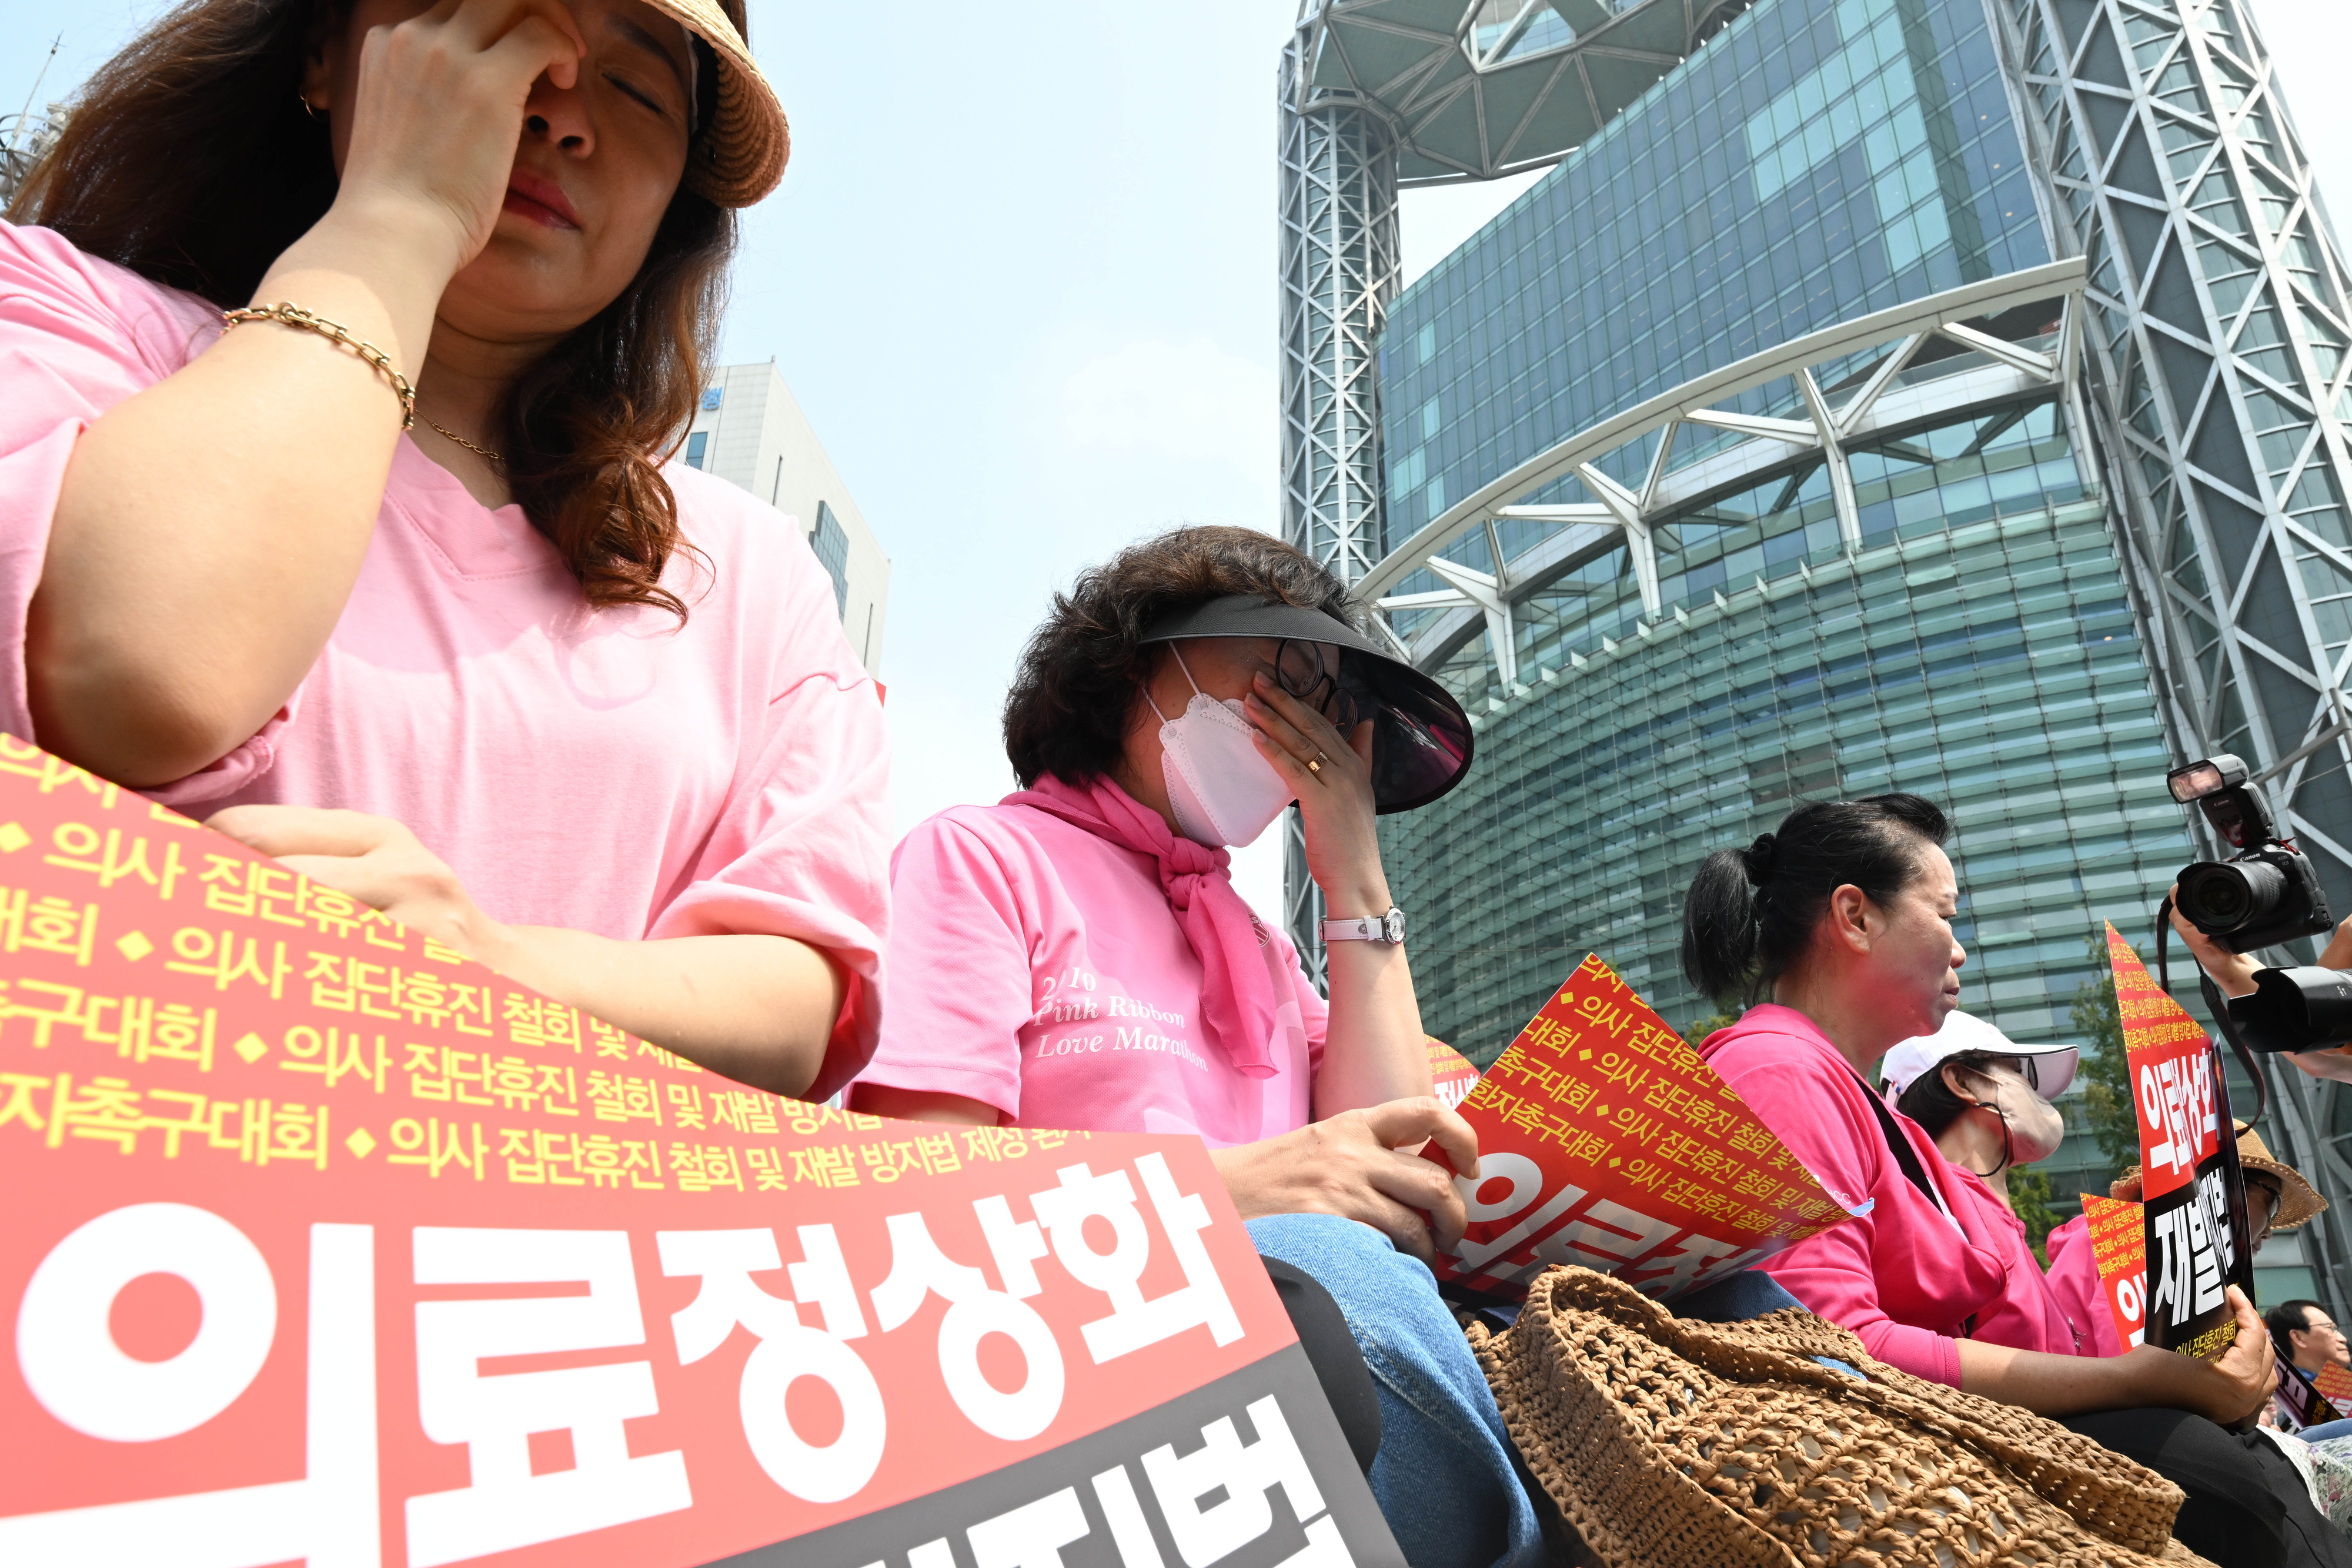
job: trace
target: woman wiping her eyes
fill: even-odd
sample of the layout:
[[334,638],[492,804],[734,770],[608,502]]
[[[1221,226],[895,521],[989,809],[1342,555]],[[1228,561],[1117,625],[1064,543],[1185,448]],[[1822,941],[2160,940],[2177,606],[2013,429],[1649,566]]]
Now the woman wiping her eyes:
[[840,634],[827,577],[788,521],[724,482],[667,462],[689,419],[716,331],[739,209],[775,186],[789,148],[783,114],[745,47],[742,0],[198,0],[171,12],[92,78],[0,234],[0,727],[174,807],[535,988],[751,1084],[821,1097],[845,1083],[872,1050],[885,927],[886,752],[877,694]]
[[[1459,1240],[1465,1209],[1444,1169],[1412,1152],[1432,1139],[1459,1171],[1475,1168],[1475,1134],[1434,1099],[1400,913],[1381,866],[1375,816],[1427,803],[1454,786],[1471,763],[1470,726],[1449,694],[1360,631],[1344,584],[1294,548],[1247,528],[1181,528],[1131,547],[1058,596],[1017,670],[1003,714],[1007,753],[1024,789],[993,807],[957,807],[915,828],[892,859],[898,920],[883,1040],[850,1102],[860,1110],[936,1122],[1200,1134],[1278,1283],[1287,1265],[1329,1291],[1374,1384],[1363,1421],[1347,1425],[1393,1532],[1416,1568],[1533,1564],[1544,1550],[1494,1400],[1425,1265],[1433,1243]],[[1296,800],[1309,873],[1327,903],[1328,1005],[1309,982],[1287,937],[1257,919],[1232,887],[1227,847],[1255,841]]]

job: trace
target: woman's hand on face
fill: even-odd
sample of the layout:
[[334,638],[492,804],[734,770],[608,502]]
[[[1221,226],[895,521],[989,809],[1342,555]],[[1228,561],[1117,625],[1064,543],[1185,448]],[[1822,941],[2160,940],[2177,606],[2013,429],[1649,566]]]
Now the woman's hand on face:
[[454,872],[398,821],[355,811],[277,805],[232,806],[207,820],[206,825],[323,885],[340,891],[436,941],[484,962],[493,962],[488,950],[503,931],[475,904]]
[[1376,803],[1370,779],[1373,726],[1367,721],[1346,736],[1321,714],[1285,690],[1269,670],[1255,674],[1244,706],[1259,750],[1297,791],[1308,870],[1335,916],[1381,915],[1391,906],[1375,829]]
[[356,93],[336,206],[373,219],[389,219],[406,238],[420,231],[446,238],[452,275],[483,250],[504,206],[530,94],[542,74],[560,89],[575,87],[586,44],[570,12],[556,0],[443,0],[417,16],[370,30],[361,51]]
[[1276,1137],[1213,1152],[1212,1156],[1243,1218],[1297,1213],[1331,1214],[1366,1223],[1388,1235],[1399,1249],[1429,1263],[1436,1247],[1450,1250],[1458,1246],[1467,1221],[1462,1198],[1445,1170],[1414,1152],[1433,1140],[1459,1171],[1476,1170],[1476,1134],[1464,1119],[1433,1098],[1416,1098],[1350,1111]]
[[[2201,968],[2215,981],[2225,996],[2238,997],[2252,993],[2256,988],[2252,977],[2261,965],[2248,956],[2229,952],[2190,923],[2175,906],[2170,915],[2173,930],[2186,945]],[[2178,888],[2176,883],[2167,895],[2177,899]]]

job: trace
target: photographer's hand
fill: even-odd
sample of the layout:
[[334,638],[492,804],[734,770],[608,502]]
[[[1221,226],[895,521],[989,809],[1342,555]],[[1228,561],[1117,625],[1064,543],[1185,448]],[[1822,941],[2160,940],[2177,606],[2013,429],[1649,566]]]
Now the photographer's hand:
[[[2189,922],[2176,906],[2169,915],[2172,926],[2205,973],[2211,977],[2227,997],[2249,996],[2256,989],[2252,976],[2262,966],[2252,957],[2226,950]],[[2178,900],[2178,884],[2169,890],[2167,897]],[[2339,927],[2337,941],[2347,941],[2343,928]]]

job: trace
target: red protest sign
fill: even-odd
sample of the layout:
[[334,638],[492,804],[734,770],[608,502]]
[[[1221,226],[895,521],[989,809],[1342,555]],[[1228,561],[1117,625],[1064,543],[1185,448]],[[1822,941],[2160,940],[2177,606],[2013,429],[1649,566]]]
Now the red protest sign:
[[2220,1059],[2204,1031],[2154,980],[2110,923],[2105,927],[2138,1128],[2143,1183],[2142,1207],[2148,1284],[2145,1327],[2147,1343],[2200,1356],[2216,1354],[2234,1339],[2237,1327],[2223,1293],[2230,1283],[2252,1289],[2251,1235],[2234,1137],[2223,1135],[2231,1124]]
[[755,1093],[503,978],[161,809],[0,736],[0,1176],[16,1199],[0,1247],[0,1304],[14,1312],[16,1355],[0,1374],[0,1560],[14,1564],[173,1561],[425,1568],[456,1563],[685,1567],[748,1553],[814,1566],[1044,1563],[1066,1547],[1087,1561],[1400,1562],[1249,1241],[1197,1139],[898,1124]]
[[1434,1096],[1448,1107],[1457,1108],[1479,1081],[1480,1073],[1471,1062],[1450,1046],[1433,1037],[1424,1037]]
[[2127,1350],[2143,1343],[2146,1332],[2147,1262],[2141,1205],[2085,1193],[2080,1196],[2086,1222],[2086,1237],[2118,1341]]
[[1565,1262],[1615,1274],[1652,1294],[1670,1299],[1848,1218],[1727,1084],[1595,955],[1587,956],[1458,1107],[1477,1131],[1481,1155],[1475,1178],[1456,1177],[1472,1220],[1457,1256],[1437,1258],[1437,1275],[1481,1291],[1519,1294],[1546,1266]]

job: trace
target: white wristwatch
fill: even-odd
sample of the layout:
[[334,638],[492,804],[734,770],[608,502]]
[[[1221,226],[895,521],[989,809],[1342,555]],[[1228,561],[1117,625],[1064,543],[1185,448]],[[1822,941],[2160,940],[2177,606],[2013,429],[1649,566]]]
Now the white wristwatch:
[[1403,911],[1392,905],[1383,915],[1325,920],[1322,933],[1326,942],[1359,940],[1401,946],[1405,939],[1406,924]]

